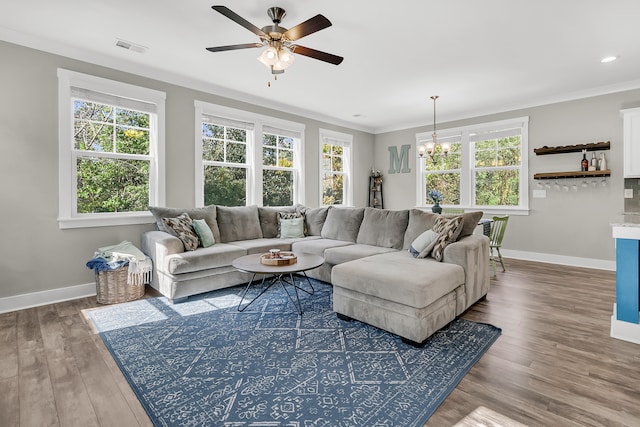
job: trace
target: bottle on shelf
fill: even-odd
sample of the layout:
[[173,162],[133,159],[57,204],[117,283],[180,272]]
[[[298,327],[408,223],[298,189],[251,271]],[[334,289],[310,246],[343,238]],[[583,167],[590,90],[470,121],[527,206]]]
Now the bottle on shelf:
[[584,148],[582,151],[583,157],[581,163],[581,171],[588,171],[589,163],[586,157],[586,151]]
[[605,155],[604,153],[601,153],[600,164],[600,170],[607,170],[607,164],[606,160]]
[[592,156],[588,170],[591,171],[596,171],[597,169],[598,162],[596,157],[596,153],[594,152],[593,151]]

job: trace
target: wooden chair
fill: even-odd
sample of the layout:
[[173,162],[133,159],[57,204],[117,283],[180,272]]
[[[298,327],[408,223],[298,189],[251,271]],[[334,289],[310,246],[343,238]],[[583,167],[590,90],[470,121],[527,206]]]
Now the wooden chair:
[[490,240],[490,256],[492,264],[493,276],[496,277],[496,270],[494,249],[496,250],[498,259],[502,267],[503,271],[506,271],[500,249],[508,221],[509,217],[508,215],[504,216],[494,216],[493,221],[491,225]]

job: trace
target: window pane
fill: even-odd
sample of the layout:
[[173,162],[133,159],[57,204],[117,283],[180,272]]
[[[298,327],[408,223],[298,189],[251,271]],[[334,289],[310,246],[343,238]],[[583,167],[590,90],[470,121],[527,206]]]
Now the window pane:
[[501,206],[517,206],[519,203],[519,174],[518,170],[496,170],[494,171],[483,171],[475,173],[476,205]]
[[498,152],[498,166],[517,166],[521,164],[520,149],[519,147],[513,147],[509,148],[501,149]]
[[441,174],[428,174],[426,177],[426,190],[425,199],[429,204],[431,202],[427,195],[430,190],[437,190],[441,192],[443,196],[442,204],[449,205],[460,205],[460,173],[443,173]]
[[149,132],[145,130],[117,127],[116,132],[116,152],[120,153],[149,155]]
[[332,166],[332,171],[334,171],[341,172],[343,169],[342,157],[333,157]]
[[322,195],[323,199],[323,204],[325,205],[344,204],[344,175],[325,175],[323,178],[323,191]]
[[329,144],[324,143],[322,147],[322,153],[325,154],[330,154],[330,153],[332,146]]
[[126,109],[116,108],[116,123],[122,125],[137,127],[148,129],[150,120],[150,114]]
[[343,154],[343,147],[341,146],[333,146],[332,149],[332,154],[335,155],[342,156]]
[[289,137],[284,137],[280,136],[279,138],[278,136],[278,147],[281,148],[289,149],[293,149],[294,141],[294,139]]
[[210,161],[224,161],[224,145],[223,141],[219,140],[213,140],[203,139],[203,159]]
[[264,170],[263,173],[263,206],[288,206],[293,205],[293,171],[286,171]]
[[246,142],[246,130],[233,128],[227,128],[227,139],[229,140],[241,142]]
[[276,148],[269,148],[265,147],[264,149],[263,147],[263,165],[268,166],[276,166],[277,162],[277,153]]
[[227,142],[226,162],[241,163],[246,163],[246,144],[235,143]]
[[205,205],[216,204],[226,206],[242,206],[246,205],[246,169],[242,168],[223,167],[213,166],[204,166],[204,201]]
[[276,135],[268,134],[263,134],[263,144],[264,146],[275,147],[277,143],[277,139]]
[[331,157],[328,155],[323,155],[322,162],[322,168],[324,172],[330,172],[331,170]]
[[84,150],[102,152],[113,152],[113,126],[109,124],[83,121],[76,120],[74,123],[74,148],[77,150]]
[[293,166],[293,151],[289,150],[280,150],[279,153],[278,166],[292,168]]
[[80,100],[74,100],[74,118],[102,122],[113,122],[113,107],[106,105],[93,103],[88,101]]
[[125,212],[146,211],[149,204],[149,162],[141,160],[105,159],[79,157],[77,161],[77,213],[84,213]]
[[212,138],[224,139],[224,127],[222,126],[207,123],[203,123],[203,136],[209,137]]

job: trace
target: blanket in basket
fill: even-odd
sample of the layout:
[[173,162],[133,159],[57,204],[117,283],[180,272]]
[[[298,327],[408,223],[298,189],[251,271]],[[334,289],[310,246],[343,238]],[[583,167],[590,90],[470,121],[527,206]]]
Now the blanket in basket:
[[152,261],[141,251],[129,241],[124,241],[116,245],[106,246],[98,249],[94,255],[93,259],[87,262],[86,266],[96,271],[106,271],[116,269],[128,265],[128,269],[127,284],[136,285],[149,283],[151,279],[152,267]]

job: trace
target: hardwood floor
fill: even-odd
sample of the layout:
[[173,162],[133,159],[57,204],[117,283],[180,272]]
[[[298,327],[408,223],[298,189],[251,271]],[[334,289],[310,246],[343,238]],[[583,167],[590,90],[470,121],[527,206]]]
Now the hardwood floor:
[[[640,346],[609,338],[610,318],[615,295],[615,274],[611,272],[512,260],[507,260],[507,273],[498,272],[487,299],[473,306],[462,316],[470,320],[490,323],[503,329],[503,334],[443,403],[426,425],[431,426],[451,426],[481,405],[529,426],[640,426]],[[54,426],[151,426],[149,419],[99,337],[95,335],[84,318],[83,310],[98,306],[93,297],[0,315],[0,426]]]

